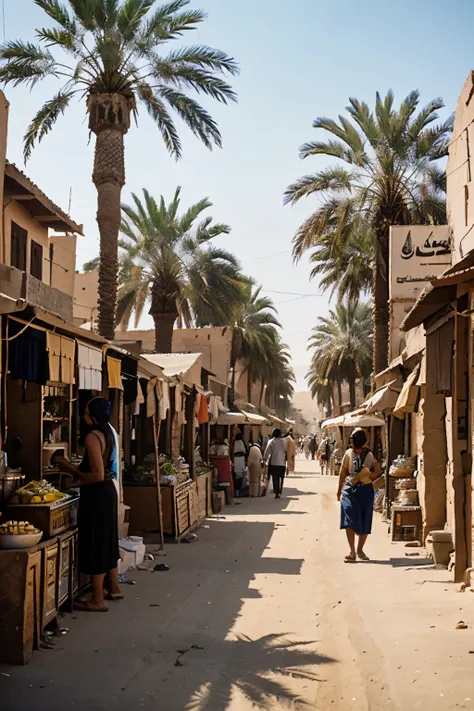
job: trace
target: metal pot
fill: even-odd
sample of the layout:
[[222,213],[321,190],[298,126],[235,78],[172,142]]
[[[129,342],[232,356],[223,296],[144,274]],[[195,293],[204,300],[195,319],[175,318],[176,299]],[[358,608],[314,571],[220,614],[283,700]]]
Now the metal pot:
[[12,495],[22,484],[25,478],[19,471],[7,471],[0,474],[0,507],[7,505]]

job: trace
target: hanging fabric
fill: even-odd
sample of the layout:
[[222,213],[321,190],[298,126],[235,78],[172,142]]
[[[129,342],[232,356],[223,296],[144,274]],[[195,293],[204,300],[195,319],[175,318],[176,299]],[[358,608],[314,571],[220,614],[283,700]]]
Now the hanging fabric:
[[48,331],[46,333],[46,341],[48,353],[49,367],[49,381],[57,383],[61,382],[60,372],[61,358],[61,338],[58,334]]
[[153,378],[148,381],[147,386],[146,411],[147,418],[152,417],[156,415],[157,407],[156,391],[155,388],[157,380],[156,378]]
[[170,390],[168,381],[161,380],[161,397],[159,403],[159,416],[160,420],[166,420],[168,411],[170,408]]
[[102,391],[102,351],[98,349],[80,342],[78,342],[79,390],[94,390],[100,392]]
[[124,404],[128,405],[136,401],[137,397],[138,389],[138,382],[136,377],[126,375],[122,379],[124,394]]
[[9,319],[8,337],[10,338],[17,333],[23,331],[20,335],[9,341],[9,354],[8,358],[9,372],[12,378],[36,383],[45,385],[49,379],[49,362],[46,344],[46,332],[33,327],[29,327],[22,331],[25,325]]
[[116,389],[123,390],[121,375],[121,360],[114,358],[110,356],[106,356],[107,364],[108,388],[111,389]]
[[205,395],[201,395],[200,403],[199,407],[198,416],[198,425],[204,424],[209,422],[209,413],[207,399]]
[[67,384],[75,384],[75,379],[74,367],[75,363],[75,342],[74,340],[61,335],[61,378],[60,382]]
[[138,378],[137,383],[137,392],[136,403],[137,403],[139,407],[140,405],[145,403],[145,399],[140,381]]

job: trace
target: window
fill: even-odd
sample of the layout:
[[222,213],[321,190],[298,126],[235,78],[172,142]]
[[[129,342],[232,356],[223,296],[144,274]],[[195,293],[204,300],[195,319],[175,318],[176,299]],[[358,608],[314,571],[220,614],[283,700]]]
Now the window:
[[26,257],[27,241],[28,235],[27,231],[12,221],[11,224],[11,252],[10,261],[12,266],[22,271],[26,271]]
[[30,258],[30,275],[41,281],[42,280],[43,264],[43,247],[39,244],[33,240],[31,241]]

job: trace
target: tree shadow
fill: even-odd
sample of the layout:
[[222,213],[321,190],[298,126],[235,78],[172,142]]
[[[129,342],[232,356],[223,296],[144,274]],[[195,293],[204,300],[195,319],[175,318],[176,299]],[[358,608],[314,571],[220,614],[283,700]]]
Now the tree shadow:
[[403,558],[391,558],[383,560],[372,560],[362,563],[368,565],[373,564],[378,565],[391,566],[395,568],[401,568],[434,566],[434,561],[430,558],[424,557],[420,558],[414,557],[405,557]]
[[[316,641],[292,641],[285,635],[269,634],[255,640],[245,635],[236,635],[235,640],[226,640],[223,645],[231,645],[232,668],[233,672],[231,678],[220,678],[216,684],[204,683],[193,694],[184,707],[186,711],[223,711],[229,707],[233,693],[237,690],[257,708],[261,709],[274,708],[275,698],[287,708],[295,708],[295,702],[307,706],[311,705],[306,701],[285,682],[285,678],[319,682],[324,681],[311,668],[316,665],[332,663],[334,659],[317,653],[314,648]],[[229,656],[229,648],[212,651],[225,656]],[[196,651],[194,658],[200,654]]]

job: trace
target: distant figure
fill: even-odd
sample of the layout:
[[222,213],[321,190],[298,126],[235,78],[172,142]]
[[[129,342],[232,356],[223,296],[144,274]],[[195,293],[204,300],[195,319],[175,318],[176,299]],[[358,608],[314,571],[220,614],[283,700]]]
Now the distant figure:
[[310,452],[310,440],[309,436],[304,437],[303,445],[303,449],[306,460],[310,459],[309,458]]
[[312,460],[315,460],[315,457],[317,449],[317,442],[315,436],[311,435],[310,437],[309,446],[310,451]]
[[329,437],[324,437],[321,442],[317,451],[320,465],[321,469],[321,474],[324,475],[326,469],[326,473],[329,474],[330,447],[330,442]]
[[241,433],[240,432],[236,434],[233,447],[234,480],[234,488],[236,496],[240,496],[240,491],[244,480],[246,469],[246,455],[247,453],[245,444]]
[[280,498],[281,496],[286,468],[286,449],[285,442],[281,437],[281,431],[275,428],[272,433],[272,437],[267,446],[264,457],[266,465],[268,466],[268,477],[272,477],[275,498]]
[[261,494],[262,468],[263,459],[261,447],[258,443],[254,442],[250,447],[248,457],[248,468],[249,490],[249,497],[259,497]]
[[291,429],[285,439],[286,453],[287,468],[288,474],[295,472],[295,462],[297,447],[295,440],[293,438],[293,434]]

